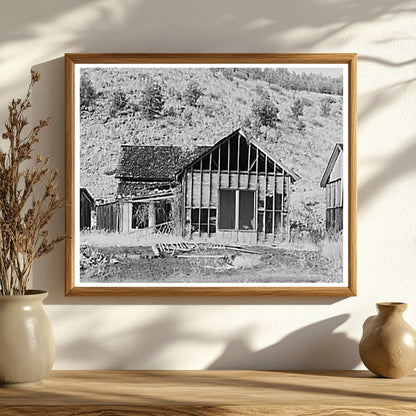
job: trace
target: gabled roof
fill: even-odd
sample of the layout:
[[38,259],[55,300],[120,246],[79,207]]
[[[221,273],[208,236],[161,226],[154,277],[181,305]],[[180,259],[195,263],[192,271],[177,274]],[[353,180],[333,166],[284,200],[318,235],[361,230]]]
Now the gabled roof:
[[253,139],[248,137],[247,133],[241,128],[239,128],[227,136],[222,139],[218,141],[211,147],[207,147],[207,150],[198,157],[188,163],[183,169],[183,171],[187,169],[192,165],[197,162],[204,157],[211,151],[217,148],[229,140],[237,134],[241,135],[248,145],[251,144],[255,146],[262,152],[267,156],[267,158],[273,162],[283,170],[287,174],[291,177],[291,181],[295,182],[301,178],[300,175],[295,172],[287,167],[280,161],[278,161],[274,158],[266,151],[260,146],[258,142]]
[[293,183],[301,178],[298,174],[284,165],[281,161],[278,161],[271,156],[253,139],[249,139],[246,133],[242,129],[238,129],[217,142],[212,146],[200,146],[188,149],[177,146],[122,145],[122,151],[120,161],[116,171],[116,178],[134,181],[149,182],[172,182],[188,168],[228,140],[239,134],[246,141],[247,145],[251,144],[257,147],[269,160],[273,162],[291,177]]
[[80,189],[80,193],[84,195],[90,202],[92,206],[92,209],[95,209],[95,200],[93,196],[91,194],[86,187],[81,187]]
[[241,128],[237,131],[239,131],[241,135],[245,138],[247,142],[252,144],[254,145],[267,155],[267,157],[273,161],[275,163],[282,169],[291,176],[293,182],[295,182],[300,179],[301,179],[301,176],[292,169],[288,168],[285,164],[280,161],[276,161],[268,152],[264,150],[261,146],[255,139],[251,138],[249,138],[247,134]]
[[177,175],[190,161],[194,160],[211,148],[208,146],[201,146],[190,149],[184,149],[178,146],[150,146],[122,145],[122,153],[115,177],[119,179],[121,178],[139,181],[174,181]]
[[320,185],[323,189],[327,184],[329,179],[339,155],[339,154],[343,152],[343,144],[341,143],[336,143],[323,176],[321,180]]
[[91,194],[86,187],[81,187],[80,190],[80,192],[85,194],[85,195],[92,203],[94,202],[94,198]]

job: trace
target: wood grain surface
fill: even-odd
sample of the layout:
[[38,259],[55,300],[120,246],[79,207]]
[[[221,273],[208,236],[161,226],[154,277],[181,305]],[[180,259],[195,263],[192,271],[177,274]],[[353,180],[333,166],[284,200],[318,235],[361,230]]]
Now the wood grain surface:
[[[197,296],[210,297],[214,296],[231,297],[238,296],[253,297],[299,296],[342,297],[357,296],[356,272],[356,208],[357,204],[356,165],[356,122],[357,118],[356,91],[357,57],[355,53],[323,53],[307,54],[297,53],[271,54],[267,53],[225,54],[180,54],[176,53],[160,54],[105,54],[83,53],[79,54],[67,53],[65,57],[65,79],[66,93],[65,97],[66,143],[65,187],[66,223],[66,235],[70,238],[66,239],[66,272],[65,295],[70,296],[170,296]],[[143,63],[158,64],[179,63],[242,64],[249,63],[266,64],[270,63],[283,64],[295,63],[302,64],[348,64],[349,103],[348,108],[349,181],[348,190],[348,228],[349,232],[348,253],[348,286],[344,287],[309,286],[279,287],[238,287],[234,286],[200,287],[157,286],[149,287],[116,287],[110,286],[90,287],[76,286],[75,277],[75,210],[74,199],[76,190],[74,185],[75,171],[75,65],[84,63],[95,64],[136,64]]]
[[197,416],[222,415],[256,416],[261,415],[285,415],[289,416],[330,415],[352,416],[359,415],[416,415],[416,373],[402,379],[388,379],[378,378],[365,371],[307,371],[303,372],[275,371],[54,371],[39,387],[0,389],[0,415],[107,415],[193,415]]

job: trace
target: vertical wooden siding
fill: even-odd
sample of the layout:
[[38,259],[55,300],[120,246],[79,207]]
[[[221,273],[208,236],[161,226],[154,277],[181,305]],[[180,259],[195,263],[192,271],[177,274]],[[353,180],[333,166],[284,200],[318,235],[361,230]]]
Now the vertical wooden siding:
[[91,227],[91,222],[92,204],[88,197],[84,194],[86,193],[81,192],[80,195],[80,230],[92,228]]
[[97,209],[97,229],[102,230],[116,232],[120,232],[121,220],[121,211],[120,206],[118,202],[110,203],[103,205],[98,205],[96,211]]
[[[289,208],[290,176],[270,158],[258,149],[258,147],[250,143],[244,148],[245,140],[239,135],[232,145],[231,140],[215,148],[188,168],[184,174],[182,184],[185,222],[196,224],[197,232],[201,237],[201,224],[206,222],[205,215],[211,218],[214,213],[218,224],[219,189],[249,190],[256,191],[256,199],[255,220],[258,233],[258,239],[264,241],[271,235],[272,237],[287,238],[289,233]],[[231,231],[218,230],[218,226],[216,232],[226,233]],[[184,235],[189,233],[189,229],[184,231]],[[208,236],[212,233],[208,227]]]
[[342,179],[340,178],[327,184],[326,189],[326,226],[327,230],[332,230],[337,232],[343,229],[343,198]]

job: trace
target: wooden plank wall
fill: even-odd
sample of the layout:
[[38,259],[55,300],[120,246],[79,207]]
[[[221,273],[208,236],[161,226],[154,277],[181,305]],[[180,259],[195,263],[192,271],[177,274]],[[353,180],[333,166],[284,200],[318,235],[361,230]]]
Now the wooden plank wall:
[[[278,239],[289,238],[289,201],[288,194],[290,191],[290,176],[280,173],[267,174],[261,173],[254,174],[246,172],[215,172],[197,170],[191,169],[185,176],[183,189],[184,193],[185,211],[185,217],[190,218],[190,209],[203,208],[218,209],[219,200],[219,189],[231,189],[250,190],[257,191],[256,201],[260,200],[265,201],[266,195],[272,195],[274,208],[268,211],[271,216],[273,222],[272,227],[276,235],[272,236],[272,242],[275,236]],[[257,238],[261,241],[270,241],[270,235],[266,235],[266,217],[264,209],[257,206],[255,211],[263,211],[263,223],[261,227],[258,224],[258,229],[262,229]],[[285,195],[281,197],[282,205],[277,207],[276,194]],[[231,232],[230,231],[217,233],[217,237],[222,240],[222,235]],[[242,235],[236,234],[238,240],[245,239]],[[251,235],[247,240],[254,241]],[[229,241],[236,241],[234,237]],[[281,212],[282,215],[277,215]]]
[[337,232],[343,229],[343,198],[342,179],[338,179],[334,181],[327,184],[326,189],[326,226],[327,230],[333,230]]
[[96,209],[97,211],[97,229],[102,230],[116,232],[120,232],[121,218],[121,212],[119,204],[116,202],[103,205],[98,205]]
[[91,228],[91,220],[92,204],[91,202],[82,191],[80,194],[80,229],[87,229]]
[[[244,173],[230,173],[212,174],[208,171],[201,172],[193,170],[187,174],[186,189],[186,207],[203,207],[205,208],[218,206],[218,189],[239,189],[259,191],[258,199],[264,199],[265,193],[269,194],[273,194],[273,187],[277,193],[282,193],[283,183],[283,174],[277,174],[275,184],[272,180],[268,180],[266,186],[265,174],[259,174],[257,179],[255,175]],[[229,180],[230,186],[227,185]],[[270,177],[274,175],[266,175]],[[202,199],[201,196],[201,189],[202,191]]]
[[[215,149],[193,164],[184,175],[182,183],[184,210],[184,218],[193,224],[192,228],[201,238],[201,225],[206,228],[206,214],[208,210],[208,217],[216,216],[218,222],[219,189],[245,190],[256,191],[256,200],[257,204],[255,215],[258,234],[257,238],[262,241],[266,241],[271,237],[285,238],[289,237],[289,208],[290,176],[268,156],[251,143],[247,150],[243,150],[243,138],[239,135],[233,146],[234,156],[231,155],[231,140]],[[217,228],[217,237],[230,232],[231,238],[235,237],[231,230],[223,230],[220,234]],[[228,156],[221,159],[222,151]],[[244,238],[237,233],[236,238]],[[238,211],[238,198],[235,205]],[[239,156],[246,152],[245,156]],[[185,230],[184,234],[190,231]],[[236,161],[231,158],[236,157]],[[253,240],[250,235],[249,240]]]

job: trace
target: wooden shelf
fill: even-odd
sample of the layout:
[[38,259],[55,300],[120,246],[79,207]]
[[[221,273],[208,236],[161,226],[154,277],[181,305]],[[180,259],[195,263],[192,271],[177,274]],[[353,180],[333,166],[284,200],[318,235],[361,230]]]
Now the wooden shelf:
[[416,415],[416,373],[402,379],[380,379],[365,371],[157,371],[54,371],[40,386],[27,388],[0,389],[0,414],[9,416],[18,415],[52,415],[57,416],[96,415],[105,416],[144,415],[148,416],[195,415],[201,416],[214,415],[260,416],[264,415],[307,416],[315,415],[324,416],[401,415]]

